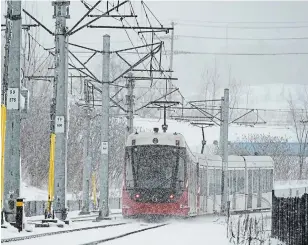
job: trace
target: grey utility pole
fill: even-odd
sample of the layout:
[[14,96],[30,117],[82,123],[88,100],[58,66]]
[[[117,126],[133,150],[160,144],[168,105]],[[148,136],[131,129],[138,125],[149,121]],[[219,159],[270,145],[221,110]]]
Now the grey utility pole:
[[103,219],[109,215],[109,207],[108,203],[109,197],[109,108],[110,96],[109,89],[110,75],[109,77],[110,69],[110,35],[104,35],[103,40],[103,60],[102,83],[103,81],[102,90],[102,121],[101,144],[101,162],[99,167],[100,177],[100,191],[99,214],[97,220]]
[[83,136],[84,136],[83,151],[83,202],[82,209],[80,213],[81,215],[88,214],[90,213],[89,208],[90,180],[91,168],[91,164],[90,143],[90,133],[91,123],[90,112],[91,114],[90,105],[90,97],[87,83],[85,80],[84,87],[84,94],[85,98],[86,106],[84,110],[85,118],[85,126]]
[[[6,106],[6,99],[8,83],[8,66],[9,50],[10,42],[12,35],[10,22],[9,18],[6,18],[6,22],[5,37],[6,39],[4,57],[4,65],[2,81],[1,98],[1,104]],[[7,12],[8,14],[10,10],[9,9],[10,5],[9,4],[10,2],[8,1],[8,7]]]
[[68,128],[68,103],[67,99],[68,95],[68,78],[67,59],[66,28],[66,19],[69,18],[69,1],[54,1],[53,3],[55,15],[52,17],[56,19],[55,30],[55,69],[56,97],[56,106],[55,129],[56,138],[55,151],[54,197],[54,209],[56,217],[61,220],[65,220],[67,216],[66,201],[66,185],[67,163],[67,150]]
[[227,209],[227,204],[229,200],[229,196],[228,167],[228,140],[229,108],[229,89],[225,89],[224,92],[224,96],[222,99],[221,112],[220,145],[220,152],[222,159],[222,178],[221,182],[222,186],[221,205],[221,211],[222,213],[226,213]]
[[133,127],[134,109],[134,97],[133,93],[135,85],[135,83],[133,79],[131,78],[132,76],[131,72],[129,75],[130,78],[128,78],[127,83],[127,87],[128,93],[126,97],[127,111],[127,130],[126,139],[128,135],[133,133]]
[[[171,22],[171,25],[173,29],[172,28],[171,39],[171,52],[170,61],[169,70],[172,71],[173,69],[173,63],[174,47],[174,22]],[[168,86],[169,84],[168,88],[169,86],[169,91],[166,91],[167,93],[169,92],[169,94],[172,90],[171,84],[171,80],[170,79]],[[168,100],[171,101],[172,101],[172,95],[171,93],[168,97]],[[170,117],[171,112],[172,111],[168,110],[168,117]],[[170,78],[172,78],[172,72],[170,72]]]
[[8,53],[7,82],[8,87],[6,101],[7,108],[6,123],[5,156],[5,163],[4,171],[5,175],[4,188],[4,210],[7,215],[7,222],[14,222],[16,214],[16,199],[20,197],[20,178],[21,174],[20,151],[20,124],[21,120],[20,97],[20,87],[21,89],[20,73],[21,33],[22,29],[21,8],[21,1],[12,0],[8,1],[7,24],[12,26],[9,34],[8,32],[7,44],[9,49]]

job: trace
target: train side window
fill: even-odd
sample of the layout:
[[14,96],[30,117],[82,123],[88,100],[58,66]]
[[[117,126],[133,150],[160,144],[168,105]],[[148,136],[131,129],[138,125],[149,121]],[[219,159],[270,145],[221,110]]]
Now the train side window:
[[198,182],[199,180],[198,185],[199,185],[198,188],[200,188],[200,197],[202,194],[202,190],[203,182],[202,184],[203,175],[202,168],[199,168],[199,177]]
[[188,174],[188,179],[189,189],[190,191],[191,179],[191,165],[189,160],[187,168],[188,172],[187,170]]
[[228,173],[228,177],[229,191],[230,193],[228,194],[232,194],[233,192],[233,174],[234,170],[229,170]]
[[216,169],[216,177],[215,175],[216,181],[216,193],[218,196],[221,192],[221,179],[222,171],[220,169]]
[[269,187],[268,191],[272,191],[273,187],[273,169],[272,169],[270,170],[269,171]]
[[214,180],[215,182],[214,177],[214,171],[215,170],[212,169],[208,170],[208,176],[209,180],[208,178],[209,188],[209,195],[213,195],[214,193]]
[[252,189],[253,183],[252,178],[253,174],[253,170],[248,170],[248,193],[252,193]]
[[245,180],[245,174],[244,170],[238,170],[237,173],[238,171],[237,178],[237,192],[241,194],[245,193],[244,192]]
[[257,193],[258,192],[259,180],[259,170],[255,169],[254,171],[253,169],[253,193]]
[[233,170],[232,173],[233,171],[232,185],[233,192],[234,194],[237,190],[236,191],[237,181],[237,170]]
[[266,169],[262,169],[260,170],[261,174],[260,176],[261,186],[261,192],[266,192],[267,190],[267,171]]
[[233,178],[234,170],[230,170],[229,172],[228,170],[229,176],[228,177],[229,185],[229,189],[230,193],[228,194],[232,194],[233,192]]
[[178,181],[177,186],[178,184],[180,188],[184,188],[185,172],[185,163],[183,158],[181,157],[180,156],[179,163],[178,177]]
[[268,192],[269,191],[270,179],[270,172],[268,171],[271,171],[267,169],[263,170],[265,171],[265,183],[264,192]]
[[200,168],[200,173],[202,177],[201,179],[200,188],[201,188],[200,193],[201,196],[206,196],[207,190],[207,184],[206,180],[207,178],[206,174],[206,170],[207,169],[203,168],[201,170]]

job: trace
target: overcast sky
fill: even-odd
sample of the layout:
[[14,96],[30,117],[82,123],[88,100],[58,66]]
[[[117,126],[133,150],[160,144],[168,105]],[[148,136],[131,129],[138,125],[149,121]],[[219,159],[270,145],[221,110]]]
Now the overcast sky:
[[[169,26],[172,20],[176,23],[175,30],[176,37],[174,44],[174,50],[184,51],[212,53],[285,53],[289,52],[308,53],[308,7],[308,2],[215,2],[201,1],[197,2],[187,1],[178,2],[154,1],[148,1],[147,5],[164,26]],[[302,55],[268,56],[231,56],[207,54],[197,54],[193,55],[174,55],[174,74],[179,80],[174,82],[181,90],[185,96],[199,91],[201,80],[201,74],[207,69],[214,69],[215,58],[220,78],[220,82],[226,84],[229,79],[229,67],[231,67],[231,76],[241,81],[245,84],[306,84],[308,76],[308,54]],[[124,30],[112,30],[86,28],[70,37],[71,42],[102,50],[102,35],[111,34],[111,50],[132,47]],[[54,31],[54,19],[52,19],[53,9],[50,1],[28,1],[23,4],[26,9],[49,28]],[[67,23],[70,28],[86,11],[85,7],[78,1],[71,1],[70,11],[71,17]],[[39,41],[46,47],[53,47],[53,37],[40,28]],[[146,17],[139,1],[132,2],[141,26],[146,24]],[[119,22],[111,18],[105,18],[95,23],[95,25],[119,25]],[[89,64],[94,71],[100,73],[101,56]],[[127,31],[136,46],[141,43],[135,31],[129,30]],[[307,39],[279,40],[260,40],[258,39],[292,38],[303,38]],[[160,26],[152,15],[148,12],[153,26]],[[98,6],[102,11],[106,11],[106,2],[104,1]],[[78,57],[85,60],[90,54],[79,53]],[[169,62],[165,56],[163,59],[165,67],[169,69]],[[128,13],[129,5],[124,6],[121,13]],[[165,50],[170,50],[170,42],[166,39]],[[3,0],[1,1],[2,7],[2,17],[5,11]],[[254,39],[259,40],[235,40],[231,38]],[[130,25],[135,25],[134,20],[129,20]],[[222,39],[207,39],[201,37],[209,37]],[[93,5],[95,1],[87,1]],[[131,60],[139,58],[135,55]],[[165,34],[158,33],[159,37]]]

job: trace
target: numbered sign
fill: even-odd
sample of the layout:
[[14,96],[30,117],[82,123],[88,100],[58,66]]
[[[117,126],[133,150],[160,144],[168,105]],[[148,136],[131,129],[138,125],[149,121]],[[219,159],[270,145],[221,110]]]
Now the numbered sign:
[[7,101],[7,109],[9,110],[14,109],[18,109],[19,102],[18,97],[19,89],[17,88],[8,88]]
[[65,126],[64,122],[65,124],[64,116],[56,116],[55,121],[55,133],[64,133],[64,124]]
[[108,142],[102,142],[102,154],[108,154]]

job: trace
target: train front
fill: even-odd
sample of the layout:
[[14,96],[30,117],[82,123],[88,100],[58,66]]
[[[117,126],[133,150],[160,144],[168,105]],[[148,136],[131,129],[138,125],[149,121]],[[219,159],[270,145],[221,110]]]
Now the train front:
[[154,129],[154,132],[143,132],[129,135],[126,146],[124,180],[122,196],[122,213],[124,217],[183,216],[187,216],[187,191],[185,190],[186,176],[185,172],[186,168],[185,160],[186,151],[184,138],[181,134],[158,133],[158,129]]

